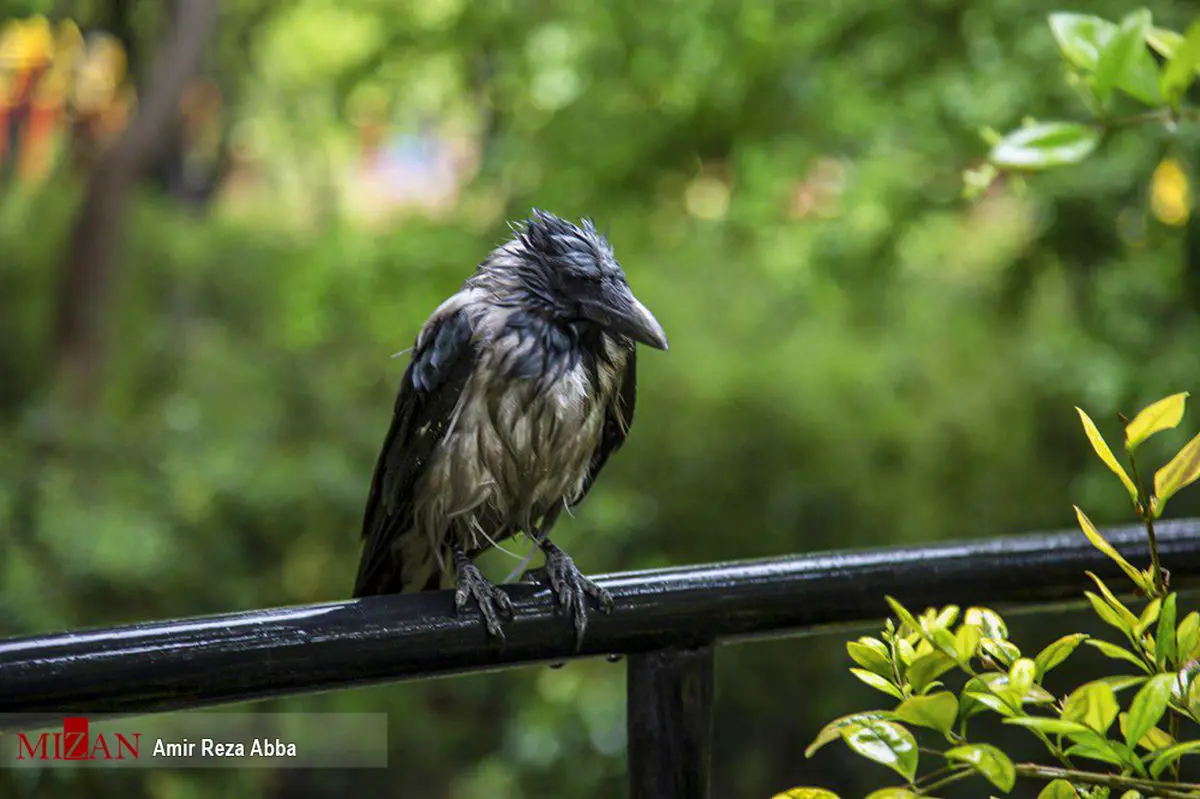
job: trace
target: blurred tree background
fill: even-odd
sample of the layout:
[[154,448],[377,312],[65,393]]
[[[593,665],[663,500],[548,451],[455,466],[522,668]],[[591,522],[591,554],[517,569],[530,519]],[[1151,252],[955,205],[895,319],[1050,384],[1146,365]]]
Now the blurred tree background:
[[[1124,499],[1091,464],[1072,405],[1103,421],[1176,390],[1200,390],[1200,229],[1178,184],[1195,176],[1198,127],[1120,131],[1095,159],[1019,187],[1001,181],[973,203],[962,200],[962,173],[986,155],[979,127],[1013,128],[1025,114],[1083,118],[1037,1],[794,4],[768,0],[603,3],[325,0],[149,3],[126,0],[0,0],[0,20],[11,22],[0,59],[0,635],[337,599],[349,595],[358,553],[359,516],[403,361],[421,321],[533,205],[572,217],[591,215],[608,231],[632,284],[671,335],[672,351],[643,358],[635,433],[576,517],[561,524],[562,543],[591,572],[1072,526],[1070,501],[1087,506],[1099,523],[1124,520]],[[603,661],[267,702],[270,708],[390,712],[392,752],[389,772],[0,772],[0,794],[19,796],[387,796],[441,799],[621,796],[624,789],[624,668]],[[715,797],[761,797],[794,784],[821,784],[854,796],[888,779],[830,754],[806,763],[802,748],[825,720],[875,701],[845,674],[842,637],[728,647],[719,655]],[[1195,7],[1165,0],[1149,4],[1159,25],[1184,28]],[[1128,5],[1098,0],[1078,9],[1116,19]],[[1170,197],[1160,185],[1164,158],[1182,165]],[[501,576],[514,562],[494,552],[487,566]],[[1200,511],[1181,496],[1175,515]]]

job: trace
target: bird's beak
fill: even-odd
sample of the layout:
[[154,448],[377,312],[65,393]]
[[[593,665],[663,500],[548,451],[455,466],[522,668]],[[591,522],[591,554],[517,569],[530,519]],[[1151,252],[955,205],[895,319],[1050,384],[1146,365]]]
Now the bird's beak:
[[632,293],[628,288],[623,286],[619,291],[606,296],[602,302],[589,308],[589,315],[596,322],[615,333],[627,336],[638,342],[664,351],[669,349],[667,337],[662,327],[654,316]]

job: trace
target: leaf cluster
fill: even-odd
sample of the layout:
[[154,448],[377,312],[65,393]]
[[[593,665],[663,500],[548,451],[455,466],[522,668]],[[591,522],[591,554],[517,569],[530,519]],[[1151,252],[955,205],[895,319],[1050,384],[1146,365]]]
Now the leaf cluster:
[[[1088,542],[1118,565],[1133,587],[1113,589],[1095,573],[1086,573],[1096,589],[1083,594],[1098,617],[1120,635],[1116,642],[1072,632],[1034,653],[1024,653],[1011,638],[1008,623],[992,608],[947,606],[915,614],[891,596],[886,599],[893,613],[878,636],[865,636],[846,644],[853,676],[893,700],[884,708],[849,714],[826,724],[806,750],[806,758],[838,739],[862,757],[888,767],[903,779],[903,784],[876,791],[868,799],[936,796],[939,788],[970,777],[985,779],[996,792],[1010,793],[1019,778],[1044,782],[1039,799],[1160,796],[1200,796],[1200,785],[1180,781],[1180,758],[1200,751],[1200,739],[1180,735],[1181,723],[1200,723],[1200,612],[1184,612],[1158,559],[1153,526],[1171,497],[1200,477],[1200,434],[1192,439],[1147,482],[1140,479],[1135,452],[1151,436],[1180,425],[1188,393],[1177,393],[1149,405],[1129,421],[1122,416],[1127,472],[1089,416],[1077,408],[1085,434],[1098,457],[1125,488],[1151,542],[1150,568],[1139,569],[1115,549],[1079,507],[1074,510]],[[1049,763],[1017,763],[999,747],[979,738],[971,723],[975,717],[989,714],[1028,732],[1043,744]],[[1047,674],[1065,663],[1083,645],[1111,660],[1113,674],[1080,685],[1058,697],[1042,686]],[[796,788],[775,799],[828,799],[835,794],[816,788]],[[1141,597],[1140,607],[1121,599],[1131,593]],[[917,735],[937,741],[937,745],[919,745]]]
[[1183,33],[1155,26],[1150,10],[1142,8],[1116,22],[1082,13],[1057,13],[1049,15],[1049,28],[1059,48],[1067,80],[1091,115],[1091,121],[1040,120],[1028,119],[1018,128],[1004,135],[987,128],[981,134],[991,148],[985,164],[963,174],[967,195],[982,193],[1001,173],[1018,174],[1079,163],[1091,155],[1106,136],[1117,129],[1136,124],[1161,124],[1173,129],[1180,120],[1197,120],[1198,109],[1184,103],[1187,91],[1200,74],[1200,18]]

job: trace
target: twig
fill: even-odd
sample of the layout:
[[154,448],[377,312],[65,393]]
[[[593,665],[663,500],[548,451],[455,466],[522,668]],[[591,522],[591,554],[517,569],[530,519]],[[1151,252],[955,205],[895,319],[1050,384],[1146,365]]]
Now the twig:
[[965,766],[955,770],[943,778],[927,785],[919,789],[923,794],[927,794],[932,791],[936,790],[952,783],[973,775],[975,772],[969,767]]
[[1109,787],[1115,789],[1135,789],[1147,792],[1151,795],[1168,799],[1195,799],[1194,791],[1200,790],[1200,784],[1172,782],[1162,782],[1118,775],[1096,773],[1027,763],[1015,765],[1015,771],[1018,776],[1050,781],[1057,779],[1063,779],[1070,782]]
[[[1180,716],[1174,709],[1169,707],[1167,711],[1169,715],[1169,733],[1173,742],[1178,740]],[[1175,781],[1179,781],[1181,764],[1178,758],[1171,764],[1172,774]]]
[[1166,582],[1160,560],[1153,520],[1153,513],[1150,501],[1150,492],[1141,479],[1137,468],[1136,459],[1133,452],[1127,452],[1131,468],[1133,480],[1138,492],[1137,504],[1137,512],[1145,523],[1150,550],[1152,569],[1152,582],[1156,596],[1165,596],[1167,592]]
[[[921,787],[921,783],[936,784],[938,780],[952,773],[962,770],[965,767],[960,764],[956,764],[940,768],[916,780],[913,786],[919,790],[925,790]],[[931,751],[928,753],[940,756],[942,752]],[[922,748],[921,751],[927,751]]]

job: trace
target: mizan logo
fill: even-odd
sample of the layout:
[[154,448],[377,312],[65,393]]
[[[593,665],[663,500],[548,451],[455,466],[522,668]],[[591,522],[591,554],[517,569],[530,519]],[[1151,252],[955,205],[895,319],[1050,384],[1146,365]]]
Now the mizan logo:
[[70,717],[64,719],[62,732],[43,732],[32,740],[24,733],[18,733],[17,746],[17,760],[34,760],[101,761],[138,759],[141,733],[96,733],[93,737],[89,732],[89,720],[85,717]]
[[[89,730],[89,719],[85,717],[66,717],[61,730],[36,733],[17,733],[16,761],[71,761],[92,762],[115,761],[139,761],[143,732],[94,732]],[[200,738],[197,742],[186,738],[174,742],[151,736],[152,745],[148,744],[148,762],[162,759],[187,762],[194,760],[217,758],[296,758],[298,744],[276,738],[255,738],[247,742]]]

